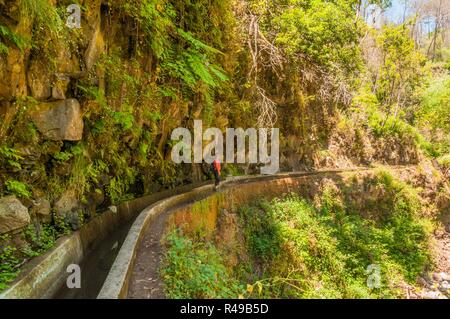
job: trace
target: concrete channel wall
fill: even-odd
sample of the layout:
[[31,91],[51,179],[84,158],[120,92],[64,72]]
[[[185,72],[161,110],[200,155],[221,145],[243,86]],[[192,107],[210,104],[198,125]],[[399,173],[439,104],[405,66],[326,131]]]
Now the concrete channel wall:
[[136,259],[136,255],[145,229],[159,216],[163,213],[170,214],[165,228],[176,227],[182,227],[194,230],[202,227],[212,234],[217,224],[218,216],[223,209],[233,209],[254,199],[263,197],[269,199],[293,192],[306,196],[311,196],[317,192],[317,187],[324,178],[329,178],[340,184],[344,179],[351,177],[356,171],[363,172],[369,170],[362,168],[357,169],[299,173],[290,173],[267,176],[241,177],[227,179],[216,192],[212,185],[203,186],[192,190],[160,201],[144,209],[134,222],[118,254],[98,297],[102,299],[117,299],[126,298]]
[[116,212],[109,210],[100,214],[85,225],[79,230],[67,236],[60,238],[52,249],[44,254],[33,259],[22,268],[19,276],[11,285],[8,289],[0,293],[0,299],[31,299],[52,298],[58,290],[65,282],[69,273],[66,272],[67,266],[71,264],[79,264],[87,253],[96,247],[97,244],[113,232],[120,226],[136,217],[144,208],[160,200],[174,195],[178,193],[185,192],[205,184],[204,183],[183,186],[178,188],[149,195],[126,202],[119,205]]

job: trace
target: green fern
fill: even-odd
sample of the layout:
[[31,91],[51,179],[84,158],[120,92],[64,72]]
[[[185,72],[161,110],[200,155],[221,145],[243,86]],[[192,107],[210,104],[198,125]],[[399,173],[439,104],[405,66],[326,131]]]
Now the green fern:
[[44,29],[54,35],[59,34],[62,29],[62,21],[58,13],[57,8],[50,3],[49,0],[20,0],[20,12],[22,16],[22,19],[32,19],[37,26]]
[[10,148],[6,146],[0,146],[0,163],[5,163],[15,168],[20,170],[21,168],[20,161],[24,158],[18,154],[17,150],[13,149],[15,148]]
[[179,28],[178,27],[177,31],[179,35],[191,45],[194,49],[199,50],[203,49],[206,52],[208,52],[216,54],[223,54],[222,52],[208,45],[197,39],[189,32],[187,32]]
[[221,82],[227,81],[228,77],[224,73],[219,66],[211,64],[207,56],[193,49],[189,49],[168,62],[162,64],[163,68],[167,69],[170,76],[181,79],[185,84],[192,88],[196,85],[198,81],[202,81],[210,87],[215,88],[220,86]]
[[175,28],[173,22],[175,15],[175,13],[171,4],[164,0],[143,0],[138,13],[132,13],[138,21],[139,21],[147,35],[147,42],[155,55],[159,59],[164,59],[166,56],[166,51],[169,46],[170,48],[170,30]]
[[99,88],[92,86],[84,86],[78,83],[77,88],[79,89],[88,97],[94,98],[99,104],[102,108],[107,108],[108,104],[105,97],[103,93]]
[[9,50],[7,46],[1,42],[0,43],[0,54],[8,54]]
[[135,123],[135,119],[133,115],[129,113],[125,112],[112,112],[111,115],[116,125],[120,125],[123,131],[125,131],[129,130],[133,127]]
[[6,43],[8,41],[12,42],[15,46],[21,50],[25,49],[25,45],[26,41],[22,37],[15,33],[7,27],[3,25],[0,25],[0,54],[6,54],[10,51]]
[[31,197],[31,193],[29,190],[28,185],[16,180],[11,180],[11,179],[7,181],[6,180],[5,186],[6,184],[6,189],[11,193],[20,197],[26,198],[30,198]]
[[209,65],[209,69],[216,78],[221,81],[224,82],[229,80],[229,78],[225,73],[225,72],[220,66],[213,64],[214,65]]

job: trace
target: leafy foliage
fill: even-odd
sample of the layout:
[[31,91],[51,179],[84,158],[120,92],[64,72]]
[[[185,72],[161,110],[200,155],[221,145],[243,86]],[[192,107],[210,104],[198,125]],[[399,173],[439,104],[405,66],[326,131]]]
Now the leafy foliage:
[[25,40],[20,36],[12,31],[7,27],[3,25],[0,25],[0,54],[7,54],[9,51],[7,43],[7,41],[9,41],[21,50],[23,50],[25,46]]
[[425,62],[425,58],[419,51],[414,49],[414,42],[410,35],[406,25],[395,26],[385,25],[377,39],[382,50],[384,59],[376,85],[376,94],[379,101],[389,107],[393,104],[402,104],[420,83],[425,73],[423,67]]
[[355,15],[351,1],[341,0],[334,1],[314,0],[303,1],[293,0],[283,0],[279,1],[274,1],[274,6],[283,5],[279,7],[286,8],[275,17],[274,23],[279,32],[276,38],[276,42],[284,47],[287,53],[291,55],[302,54],[307,56],[311,60],[324,67],[338,66],[343,69],[352,70],[356,69],[360,67],[361,59],[358,46],[356,44],[360,35],[361,30],[358,26],[358,21],[355,25]]
[[[386,191],[383,201],[376,204],[377,214],[382,219],[364,219],[357,213],[346,207],[345,200],[332,188],[325,188],[320,199],[320,204],[317,208],[303,199],[293,196],[270,203],[264,202],[242,209],[247,243],[257,260],[263,260],[264,274],[257,280],[267,285],[266,296],[287,298],[291,297],[322,298],[357,298],[388,297],[399,296],[394,286],[403,278],[412,283],[429,261],[427,250],[427,222],[419,218],[420,202],[417,193],[410,187],[396,180],[387,172],[380,172],[372,182]],[[366,269],[369,264],[378,264],[382,269],[382,287],[374,289],[368,288],[365,282],[367,278]],[[273,237],[267,245],[260,245],[268,235]],[[258,230],[265,228],[264,235]],[[274,225],[268,229],[267,223]],[[279,253],[273,254],[274,248]]]
[[[169,247],[161,270],[169,297],[199,298],[227,297],[230,287],[236,287],[247,285],[246,291],[241,291],[241,296],[264,298],[391,298],[400,297],[404,294],[398,288],[404,280],[414,285],[417,277],[430,262],[428,240],[432,227],[430,221],[421,216],[421,201],[416,189],[398,180],[389,172],[381,169],[367,182],[383,196],[367,196],[362,206],[355,206],[353,200],[355,194],[346,196],[345,189],[341,191],[331,184],[326,185],[313,203],[294,194],[268,202],[263,199],[239,209],[240,221],[247,251],[241,253],[242,264],[231,273],[224,268],[225,261],[215,246],[197,238],[190,238],[175,232],[168,236]],[[367,270],[369,265],[379,265],[381,278],[380,287],[371,287],[367,285],[368,275]],[[219,278],[224,278],[227,286]]]
[[433,79],[421,95],[422,99],[420,108],[417,115],[418,119],[421,123],[430,125],[433,130],[440,129],[444,131],[450,131],[450,75],[442,75],[444,76]]
[[244,290],[233,277],[223,264],[223,258],[213,245],[203,242],[195,242],[188,238],[184,237],[176,231],[172,231],[165,239],[168,247],[165,257],[164,265],[161,269],[161,274],[164,279],[164,286],[167,297],[172,298],[185,298],[189,299],[202,298],[236,298]]
[[44,32],[48,32],[53,36],[57,35],[60,31],[62,27],[62,23],[61,19],[58,14],[56,7],[50,4],[49,0],[20,0],[20,11],[23,18],[27,19],[31,19],[37,25],[41,26]]
[[19,259],[15,255],[16,248],[8,244],[4,244],[10,239],[8,235],[2,235],[0,237],[0,241],[3,245],[0,248],[0,291],[1,291],[7,288],[7,284],[16,278],[19,273],[19,271],[16,266],[20,263]]
[[[67,1],[23,0],[18,2],[19,22],[27,22],[31,28],[31,40],[19,33],[20,28],[0,24],[0,54],[6,54],[14,46],[24,51],[29,57],[45,64],[47,75],[71,74],[67,95],[81,101],[85,128],[82,142],[45,140],[27,115],[28,110],[40,102],[14,96],[7,104],[7,113],[18,111],[0,124],[0,132],[5,140],[0,142],[0,163],[1,195],[11,193],[26,198],[44,191],[53,202],[67,189],[75,189],[79,200],[84,203],[92,191],[106,195],[104,204],[117,203],[157,189],[171,187],[191,181],[190,169],[170,161],[170,131],[177,126],[189,126],[195,117],[221,128],[255,125],[254,115],[259,108],[254,88],[259,85],[266,101],[278,115],[285,150],[301,158],[302,165],[313,165],[309,159],[315,148],[327,145],[334,128],[334,116],[350,105],[353,96],[355,114],[364,114],[362,122],[341,124],[343,131],[353,126],[370,133],[370,139],[381,139],[392,136],[397,144],[414,144],[432,156],[440,156],[440,162],[446,162],[448,150],[448,82],[445,75],[438,80],[423,81],[431,69],[409,35],[410,25],[386,26],[379,30],[369,28],[356,12],[361,2],[353,0],[257,0],[233,1],[211,0],[109,0],[101,3],[101,24],[105,51],[89,71],[82,65],[89,40],[83,30],[70,30],[62,26]],[[252,213],[268,212],[260,217],[262,223],[245,215],[253,233],[247,232],[250,253],[261,263],[284,259],[285,250],[280,235],[281,228],[272,203],[261,203]],[[247,46],[252,35],[248,25],[249,16],[254,17],[260,26],[259,40],[263,41],[259,63],[252,65],[252,54]],[[325,224],[310,222],[311,230],[335,241],[321,247],[325,263],[331,263],[329,255],[339,249],[339,241]],[[372,61],[363,61],[361,40],[373,36],[381,61],[372,68]],[[211,245],[193,243],[182,246],[203,251],[216,262],[211,273],[221,273],[221,255]],[[340,283],[323,292],[324,296],[370,294],[358,282],[354,288],[358,293],[343,289]],[[255,286],[259,294],[262,283],[272,285],[274,291],[289,284],[304,285],[285,277],[269,277]],[[305,219],[320,212],[308,202],[292,203]],[[52,241],[43,240],[42,247],[29,231],[26,238],[33,244],[24,252],[31,257]],[[95,1],[84,1],[82,7],[90,22],[96,18],[93,12],[99,9]],[[70,56],[81,72],[63,70],[59,60]],[[219,280],[216,285],[198,293],[208,295],[223,295]],[[420,231],[411,225],[408,219],[399,219],[391,224],[403,223],[408,230],[420,238]],[[54,227],[64,232],[68,229],[64,218],[57,216]],[[187,295],[188,288],[177,281],[173,283],[178,295]],[[314,275],[332,270],[322,265],[309,270]],[[336,278],[347,258],[336,258]],[[389,259],[394,268],[403,276],[404,265]],[[301,244],[299,250],[312,260],[317,257]],[[256,66],[261,75],[256,85],[250,77]],[[226,170],[234,174],[243,174],[242,167],[229,166]],[[369,0],[383,7],[389,6],[389,0]],[[124,34],[114,34],[114,24],[120,24]],[[272,53],[279,59],[278,69],[273,67]],[[362,96],[354,90],[360,87],[367,89]],[[360,220],[347,227],[360,229]],[[412,256],[412,264],[419,265],[419,257]],[[339,216],[347,212],[346,207],[339,209]],[[199,269],[191,265],[182,265],[188,269]],[[421,86],[420,94],[412,94]]]
[[33,257],[38,256],[54,246],[56,240],[58,235],[54,227],[50,225],[38,225],[32,224],[27,227],[24,233],[25,238],[28,242],[30,244],[21,249],[28,257]]
[[424,88],[420,92],[420,104],[415,113],[416,117],[416,123],[419,128],[429,134],[429,139],[433,139],[433,145],[436,150],[436,154],[441,156],[450,153],[450,137],[448,133],[450,130],[450,75],[443,75],[442,76],[434,78],[429,81],[425,82]]
[[9,165],[9,166],[17,169],[21,169],[20,161],[24,158],[18,154],[17,150],[14,149],[4,145],[0,147],[0,162],[4,165]]
[[20,197],[26,198],[30,198],[31,197],[31,193],[29,190],[27,185],[19,181],[9,179],[11,180],[7,180],[5,184],[6,186],[7,191]]
[[354,97],[353,102],[355,108],[351,109],[351,113],[362,115],[363,122],[353,123],[351,124],[352,126],[359,125],[367,126],[375,138],[381,138],[392,137],[404,142],[411,143],[424,151],[427,156],[437,156],[439,153],[435,145],[428,140],[417,127],[409,123],[405,118],[404,113],[398,114],[391,114],[383,110],[384,109],[381,105],[375,94],[367,90],[364,86]]

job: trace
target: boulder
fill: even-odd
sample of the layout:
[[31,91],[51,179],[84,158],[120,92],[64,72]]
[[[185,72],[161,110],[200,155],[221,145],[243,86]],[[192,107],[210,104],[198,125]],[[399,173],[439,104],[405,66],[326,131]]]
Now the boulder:
[[[28,65],[29,53],[30,49],[26,48],[20,49],[13,45],[10,45],[6,54],[0,56],[0,100],[11,101],[18,97],[24,97],[28,95],[27,80],[26,72]],[[20,36],[24,38],[31,38],[31,34],[33,29],[33,19],[20,19],[21,15],[18,4],[20,1],[15,0],[15,5],[8,0],[0,9],[2,19],[1,24]],[[1,3],[6,1],[0,1]]]
[[27,95],[27,85],[25,67],[26,65],[25,60],[25,56],[19,49],[15,48],[10,48],[6,58],[0,58],[0,101],[3,100],[10,101],[16,97],[23,97]]
[[64,192],[57,202],[54,205],[54,211],[57,216],[64,221],[65,225],[70,225],[73,231],[79,229],[82,225],[82,220],[83,212],[80,207],[82,206],[76,195],[75,190],[68,190]]
[[30,114],[32,120],[38,129],[46,138],[57,141],[63,140],[74,141],[78,141],[82,139],[83,127],[84,127],[79,102],[75,99],[68,99],[59,101],[39,104]]
[[71,229],[74,231],[75,231],[81,228],[83,224],[82,217],[82,211],[71,211],[64,216],[64,220],[66,224],[70,225]]
[[66,190],[68,191],[64,192],[57,202],[54,205],[54,210],[57,216],[64,216],[71,213],[71,212],[76,210],[80,205],[79,201],[76,195],[75,190]]
[[447,297],[440,292],[438,291],[426,291],[426,292],[422,294],[422,298],[427,299],[448,299]]
[[93,67],[97,60],[104,51],[105,47],[105,44],[103,35],[100,28],[100,21],[97,21],[94,32],[93,31],[92,37],[89,42],[88,48],[86,50],[84,57],[85,62],[87,70],[89,71]]
[[6,197],[0,198],[0,234],[6,233],[15,230],[20,229],[26,226],[30,223],[30,216],[26,207],[14,196],[8,196]]
[[53,85],[52,90],[52,98],[58,100],[62,100],[66,99],[66,93],[70,82],[70,78],[66,75],[62,74],[57,74],[56,76],[56,80]]
[[16,50],[12,50],[8,59],[11,66],[11,77],[10,84],[11,82],[12,95],[15,97],[23,97],[27,95],[26,76],[24,56],[20,51]]
[[71,78],[78,78],[81,74],[81,69],[79,61],[79,58],[76,53],[71,51],[66,41],[62,40],[55,44],[56,50],[58,52],[56,56],[55,55],[56,70],[58,74],[63,74]]
[[34,201],[33,205],[31,209],[31,213],[36,215],[40,221],[46,223],[50,223],[51,221],[51,206],[49,201],[44,198],[37,199],[39,200]]
[[52,80],[52,76],[45,64],[41,59],[32,59],[27,74],[28,85],[30,89],[31,96],[37,100],[41,100],[40,101],[48,99],[52,93],[51,88]]
[[102,204],[105,198],[105,197],[101,189],[97,189],[93,192],[88,193],[85,197],[86,197],[85,210],[84,210],[87,214],[91,215],[95,213],[98,206]]

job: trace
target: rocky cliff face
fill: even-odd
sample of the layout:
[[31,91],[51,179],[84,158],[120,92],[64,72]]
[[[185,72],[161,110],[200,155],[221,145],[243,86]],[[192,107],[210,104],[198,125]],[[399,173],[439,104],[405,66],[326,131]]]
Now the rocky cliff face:
[[0,233],[5,233],[19,229],[20,229],[26,226],[30,223],[30,216],[26,207],[14,196],[9,196],[1,198],[0,203]]
[[[81,8],[81,28],[67,28],[66,21],[70,14],[66,9],[73,2],[62,0],[0,0],[0,257],[7,273],[13,277],[22,261],[43,252],[51,246],[58,236],[80,227],[99,210],[139,195],[203,178],[192,165],[176,166],[170,161],[169,139],[171,130],[179,126],[186,126],[194,118],[206,118],[203,113],[204,109],[220,102],[206,86],[198,82],[198,75],[193,74],[189,83],[179,80],[180,74],[176,69],[193,62],[183,55],[184,50],[203,65],[216,55],[202,50],[192,33],[199,31],[196,36],[213,47],[218,47],[218,41],[208,38],[214,28],[217,39],[225,29],[226,18],[210,17],[208,10],[231,12],[223,4],[206,1],[197,9],[185,7],[184,0],[169,5],[163,1],[130,1],[83,0],[77,2]],[[184,10],[191,11],[196,20],[182,23],[176,17],[182,17]],[[177,28],[184,28],[188,33],[184,33]],[[225,123],[223,115],[218,121]],[[0,290],[5,287],[1,279]]]
[[[80,95],[75,91],[80,80],[86,78],[106,49],[103,37],[102,20],[108,17],[101,13],[102,1],[82,1],[81,5],[85,6],[86,10],[82,17],[81,29],[69,29],[64,25],[67,14],[58,14],[57,9],[63,11],[69,4],[64,1],[40,1],[34,2],[24,1],[0,1],[0,25],[20,38],[23,45],[13,45],[11,40],[2,38],[8,46],[8,50],[2,54],[0,61],[0,112],[2,119],[0,126],[0,144],[3,148],[3,155],[6,166],[1,169],[0,175],[2,192],[8,192],[7,181],[19,182],[17,187],[26,189],[26,193],[18,194],[9,186],[9,191],[26,198],[26,202],[36,201],[40,204],[29,204],[28,207],[47,222],[51,221],[49,202],[46,198],[55,201],[64,193],[65,183],[58,183],[60,189],[52,189],[47,182],[52,176],[68,176],[73,169],[73,164],[62,164],[52,172],[55,165],[54,156],[62,153],[75,142],[83,140],[84,123],[83,114],[87,108],[86,101],[79,101]],[[80,196],[72,200],[72,207],[80,207]],[[30,222],[29,218],[17,218],[23,227]],[[21,209],[15,213],[25,216]],[[6,149],[13,153],[5,156]],[[11,165],[12,157],[17,160]],[[5,216],[9,214],[4,210]]]

